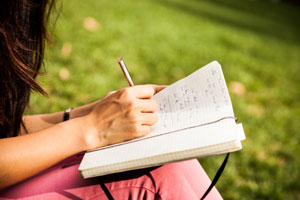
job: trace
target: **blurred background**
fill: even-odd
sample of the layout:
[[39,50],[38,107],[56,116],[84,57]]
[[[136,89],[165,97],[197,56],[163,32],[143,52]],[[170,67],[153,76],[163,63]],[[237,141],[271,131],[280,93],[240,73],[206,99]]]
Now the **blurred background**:
[[[243,124],[247,138],[243,143],[243,150],[232,154],[224,173],[216,186],[225,199],[300,199],[300,144],[300,7],[298,1],[260,0],[124,0],[73,0],[64,2],[58,1],[58,12],[54,13],[50,28],[54,41],[46,47],[45,72],[39,79],[50,97],[33,94],[31,98],[31,109],[27,111],[28,114],[56,112],[88,103],[100,99],[110,91],[119,89],[128,85],[116,61],[118,57],[123,56],[136,84],[170,84],[186,76],[209,62],[216,60],[222,65],[236,115]],[[212,179],[225,156],[220,155],[199,160]]]

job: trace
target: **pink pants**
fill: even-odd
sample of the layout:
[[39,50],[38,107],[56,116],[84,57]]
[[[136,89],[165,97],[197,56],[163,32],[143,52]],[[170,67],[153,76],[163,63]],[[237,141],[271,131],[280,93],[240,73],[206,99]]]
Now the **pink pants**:
[[[191,200],[200,198],[209,186],[211,182],[197,160],[189,160],[170,164],[167,164],[163,166],[144,169],[104,176],[100,177],[112,195],[116,200],[123,199],[141,199],[145,200],[156,199],[170,200],[183,199]],[[97,179],[82,179],[78,171],[79,163],[82,157],[72,157],[44,171],[39,174],[0,192],[0,199],[22,199],[26,200],[41,199],[53,199],[57,200],[64,199],[108,199],[100,186]],[[223,199],[214,187],[205,199]],[[73,165],[62,169],[61,166],[68,164],[71,160]]]

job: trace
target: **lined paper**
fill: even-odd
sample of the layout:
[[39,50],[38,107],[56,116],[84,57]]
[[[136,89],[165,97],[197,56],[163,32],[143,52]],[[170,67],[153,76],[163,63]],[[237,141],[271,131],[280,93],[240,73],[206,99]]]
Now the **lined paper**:
[[207,123],[215,121],[227,116],[234,116],[229,94],[220,64],[218,62],[214,61],[175,83],[171,85],[154,96],[154,98],[159,104],[159,108],[156,113],[159,119],[157,124],[154,125],[151,133],[148,137],[166,132]]

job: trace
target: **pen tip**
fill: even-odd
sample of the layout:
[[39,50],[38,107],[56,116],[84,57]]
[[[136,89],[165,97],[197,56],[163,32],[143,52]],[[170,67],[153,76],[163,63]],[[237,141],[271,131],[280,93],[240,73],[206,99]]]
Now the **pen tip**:
[[117,62],[121,62],[123,59],[124,58],[120,57],[117,59]]

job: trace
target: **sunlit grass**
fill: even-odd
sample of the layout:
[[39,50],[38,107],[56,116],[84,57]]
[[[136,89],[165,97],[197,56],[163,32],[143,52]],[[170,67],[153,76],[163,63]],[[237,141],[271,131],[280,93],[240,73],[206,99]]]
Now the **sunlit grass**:
[[[243,123],[247,137],[242,151],[232,154],[227,167],[217,186],[225,199],[295,199],[300,198],[299,170],[300,162],[298,158],[300,137],[300,83],[300,11],[299,7],[282,3],[275,4],[268,1],[244,1],[230,0],[200,1],[158,0],[148,1],[144,0],[112,1],[107,0],[97,1],[87,0],[64,1],[60,15],[53,33],[55,43],[47,48],[46,64],[47,74],[39,78],[49,95],[49,99],[35,94],[31,97],[31,105],[35,108],[28,113],[43,112],[53,112],[80,105],[102,98],[107,92],[128,86],[116,62],[117,57],[123,56],[136,84],[152,83],[161,84],[169,84],[185,76],[215,59],[221,63],[227,83],[237,82],[244,87],[245,92],[236,92],[232,90],[231,96],[236,116]],[[199,160],[212,178],[224,156],[217,156]]]

